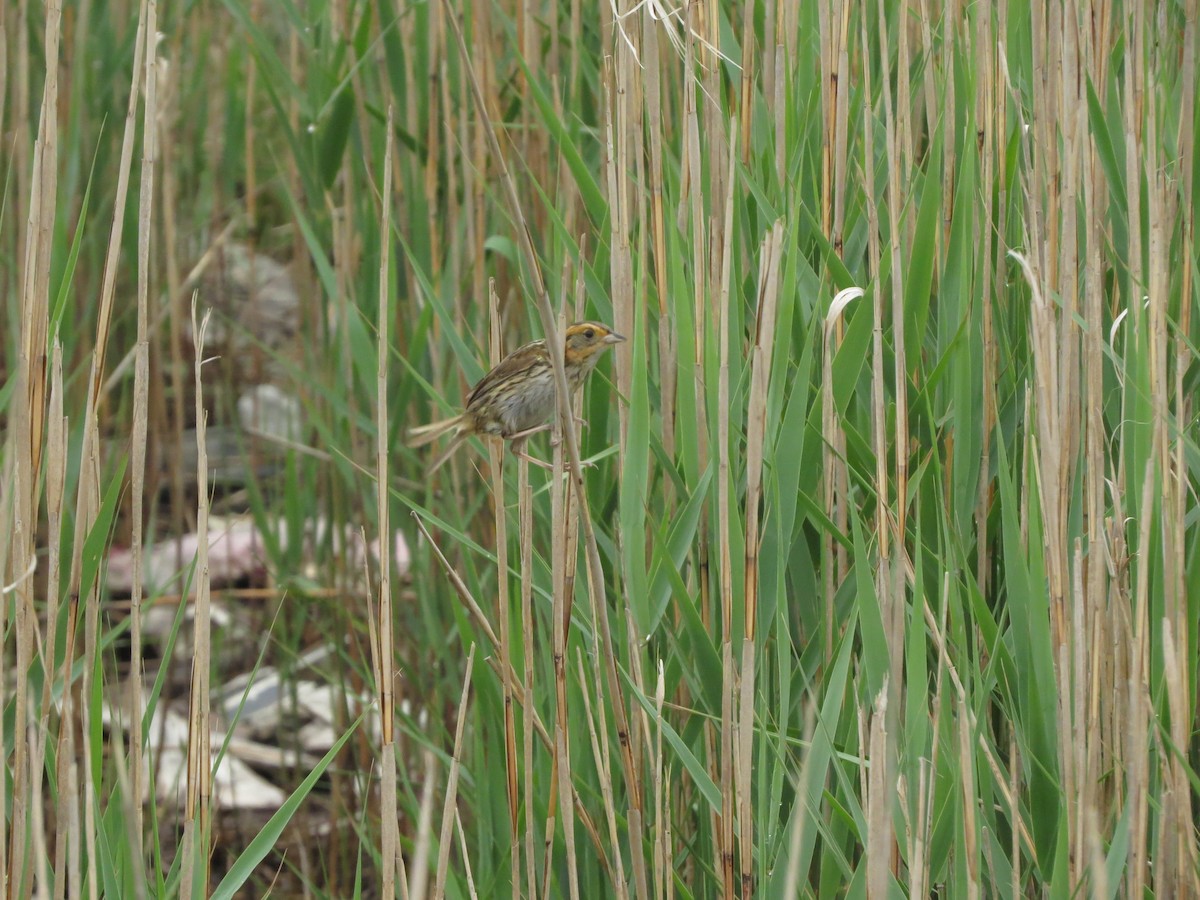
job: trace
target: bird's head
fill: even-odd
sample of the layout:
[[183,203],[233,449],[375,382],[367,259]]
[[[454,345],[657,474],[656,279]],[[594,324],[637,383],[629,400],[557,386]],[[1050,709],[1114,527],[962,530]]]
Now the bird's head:
[[594,322],[580,322],[572,325],[566,330],[564,356],[568,365],[590,362],[594,363],[602,352],[613,345],[625,341],[624,337],[614,332],[605,325]]

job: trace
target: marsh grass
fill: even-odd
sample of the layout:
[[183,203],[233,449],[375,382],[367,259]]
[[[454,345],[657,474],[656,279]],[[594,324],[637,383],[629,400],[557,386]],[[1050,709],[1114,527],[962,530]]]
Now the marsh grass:
[[[1197,689],[1200,666],[1196,408],[1196,11],[1187,3],[692,2],[429,2],[20,3],[0,6],[3,332],[0,336],[0,623],[4,641],[1,878],[11,896],[722,896],[1197,896]],[[210,507],[204,428],[236,399],[188,344],[206,314],[201,272],[232,241],[286,260],[300,289],[296,350],[275,360],[304,411],[305,432],[277,480],[250,478],[242,504],[262,522],[325,519],[382,541],[399,528],[414,551],[409,573],[394,559],[359,574],[332,543],[300,555],[268,539],[272,626],[255,651],[285,672],[314,641],[332,646],[331,682],[376,698],[364,716],[346,715],[320,764],[283,779],[289,801],[234,840],[214,799],[207,749],[213,691],[242,673],[212,631],[206,559],[183,560],[192,619],[177,616],[158,675],[143,684],[142,619],[152,601],[137,578],[127,605],[105,591],[107,550],[205,529]],[[547,475],[477,442],[427,480],[424,455],[403,447],[404,428],[445,414],[503,351],[581,317],[603,319],[627,337],[573,406],[560,397]],[[154,710],[187,704],[191,725],[186,808],[142,802]],[[195,426],[197,472],[170,463]],[[171,653],[186,629],[193,657]]]

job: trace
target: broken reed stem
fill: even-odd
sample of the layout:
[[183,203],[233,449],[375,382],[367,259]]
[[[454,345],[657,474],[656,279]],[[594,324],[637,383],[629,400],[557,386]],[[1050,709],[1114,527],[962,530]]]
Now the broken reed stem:
[[[379,270],[379,290],[377,303],[376,444],[376,510],[379,545],[379,599],[377,633],[379,644],[377,684],[381,720],[382,762],[381,791],[381,895],[390,898],[395,896],[398,867],[401,858],[397,809],[397,788],[394,680],[394,643],[391,589],[391,538],[389,494],[388,397],[387,383],[389,347],[390,241],[393,172],[391,163],[394,126],[394,108],[389,104],[387,113],[382,188],[380,197]],[[406,878],[399,878],[403,890],[407,890]]]

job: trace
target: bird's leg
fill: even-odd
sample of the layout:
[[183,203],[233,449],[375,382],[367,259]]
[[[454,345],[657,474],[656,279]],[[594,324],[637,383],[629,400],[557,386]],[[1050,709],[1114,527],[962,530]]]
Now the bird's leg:
[[540,425],[527,429],[509,434],[504,435],[505,438],[513,442],[514,446],[519,442],[523,442],[531,436],[549,430],[551,426],[547,424]]
[[[588,423],[586,419],[580,416],[573,416],[574,421],[583,427],[587,427]],[[550,444],[552,448],[558,445],[559,439],[556,435],[550,438]]]
[[[514,456],[525,461],[547,470],[553,471],[552,464],[537,459],[527,454],[524,449],[526,438],[518,435],[514,437],[511,446],[511,451]],[[534,429],[535,432],[543,429]]]

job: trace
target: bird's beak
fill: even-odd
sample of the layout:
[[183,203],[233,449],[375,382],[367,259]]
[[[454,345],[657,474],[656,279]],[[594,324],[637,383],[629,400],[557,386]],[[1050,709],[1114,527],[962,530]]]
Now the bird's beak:
[[614,332],[609,334],[603,339],[605,344],[615,344],[623,342],[627,339],[623,336]]

